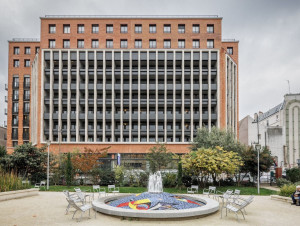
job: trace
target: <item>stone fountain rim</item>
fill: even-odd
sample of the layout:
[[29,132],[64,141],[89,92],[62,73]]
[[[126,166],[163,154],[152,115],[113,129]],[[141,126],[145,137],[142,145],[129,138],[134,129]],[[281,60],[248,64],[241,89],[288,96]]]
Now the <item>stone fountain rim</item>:
[[105,214],[124,217],[143,218],[154,218],[152,219],[158,218],[162,219],[163,218],[182,218],[198,216],[211,214],[219,210],[219,202],[209,198],[205,197],[201,197],[182,194],[177,194],[186,198],[190,198],[194,200],[200,201],[205,203],[205,205],[200,207],[186,209],[178,210],[149,210],[145,211],[129,209],[125,209],[111,206],[106,204],[109,201],[122,198],[133,195],[135,194],[127,194],[125,195],[114,195],[101,198],[92,202],[93,209],[97,211]]

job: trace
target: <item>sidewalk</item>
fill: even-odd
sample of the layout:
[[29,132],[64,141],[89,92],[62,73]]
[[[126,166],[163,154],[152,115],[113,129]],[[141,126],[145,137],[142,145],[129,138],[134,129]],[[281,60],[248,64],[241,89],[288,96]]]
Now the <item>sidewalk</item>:
[[262,188],[263,188],[275,191],[278,191],[279,193],[280,189],[280,188],[276,186],[272,186],[265,184],[260,186]]

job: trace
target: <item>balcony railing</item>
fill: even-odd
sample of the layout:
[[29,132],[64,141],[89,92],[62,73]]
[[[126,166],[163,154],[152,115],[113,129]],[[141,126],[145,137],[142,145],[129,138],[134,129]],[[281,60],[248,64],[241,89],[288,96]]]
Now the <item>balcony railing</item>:
[[6,95],[5,97],[5,101],[7,104],[8,100],[8,97]]
[[6,92],[8,89],[8,84],[6,82],[5,87]]
[[4,114],[7,115],[7,108],[4,109]]

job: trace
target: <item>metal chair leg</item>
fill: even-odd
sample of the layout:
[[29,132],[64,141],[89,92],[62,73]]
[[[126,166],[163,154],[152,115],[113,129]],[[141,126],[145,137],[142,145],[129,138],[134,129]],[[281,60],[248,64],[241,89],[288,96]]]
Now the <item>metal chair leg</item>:
[[73,219],[77,211],[78,210],[76,210],[73,215],[72,218]]
[[242,210],[239,211],[242,213],[244,220],[245,220],[244,214],[243,214]]

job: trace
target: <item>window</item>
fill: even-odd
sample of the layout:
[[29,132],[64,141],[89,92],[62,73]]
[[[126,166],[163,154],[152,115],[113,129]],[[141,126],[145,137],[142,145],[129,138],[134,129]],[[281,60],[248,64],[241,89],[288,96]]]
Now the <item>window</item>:
[[55,40],[49,40],[49,48],[55,48]]
[[[12,131],[12,139],[18,139],[18,128],[13,128]],[[14,142],[13,141],[13,143],[14,143]]]
[[97,24],[93,24],[92,27],[92,33],[99,33],[99,25]]
[[178,40],[178,48],[185,48],[185,40]]
[[209,39],[208,41],[207,39],[207,48],[214,48],[214,40]]
[[233,53],[233,47],[227,47],[227,53],[230,55],[234,54]]
[[193,31],[193,33],[200,33],[200,28],[199,24],[194,24],[192,29]]
[[214,33],[214,25],[209,24],[208,26],[207,24],[207,33]]
[[156,41],[154,38],[153,40],[149,40],[149,48],[156,48]]
[[24,77],[24,87],[26,88],[30,88],[30,77]]
[[13,90],[13,100],[18,100],[19,98],[19,90]]
[[93,40],[92,41],[92,48],[99,48],[99,40],[95,39]]
[[[13,147],[17,147],[18,145],[18,141],[13,141],[12,143]],[[19,139],[17,137],[17,134],[15,139]]]
[[113,25],[106,25],[106,33],[113,33]]
[[18,88],[19,86],[19,77],[13,77],[13,88]]
[[77,29],[77,33],[84,33],[84,25],[82,24],[78,24]]
[[24,113],[29,113],[30,111],[30,103],[29,102],[25,102],[24,105]]
[[149,33],[156,33],[156,25],[149,25]]
[[12,125],[14,126],[18,126],[18,115],[13,115],[12,118]]
[[106,42],[106,48],[113,48],[113,40],[109,39],[107,39]]
[[171,48],[171,40],[164,40],[164,48]]
[[70,33],[70,25],[69,24],[65,24],[64,26],[63,24],[63,33],[68,34]]
[[128,31],[128,26],[126,25],[121,25],[121,31],[119,32],[123,33],[127,33]]
[[38,51],[39,53],[40,47],[35,47],[35,52],[37,55]]
[[30,90],[24,90],[24,100],[30,100]]
[[25,61],[24,59],[24,67],[30,67],[30,60],[26,59]]
[[84,40],[80,39],[77,41],[77,47],[80,48],[84,48]]
[[135,33],[142,33],[142,25],[140,25],[136,24],[135,27]]
[[171,25],[164,25],[164,33],[171,33]]
[[49,33],[56,33],[56,25],[50,24],[49,27]]
[[127,48],[127,40],[121,40],[120,46],[122,47],[120,48]]
[[200,48],[200,43],[199,39],[194,39],[193,42],[193,48]]
[[64,41],[63,39],[63,48],[70,48],[70,40],[69,39],[65,39]]
[[135,48],[142,48],[142,40],[138,39],[136,39],[135,42]]
[[18,113],[19,107],[19,103],[18,102],[14,102],[13,105],[13,113]]
[[14,55],[19,55],[20,52],[20,48],[18,47],[14,47]]
[[15,60],[13,61],[14,67],[19,67],[19,60]]
[[25,54],[31,54],[31,51],[30,47],[25,47]]
[[183,24],[179,24],[178,27],[178,33],[185,33],[185,25]]

